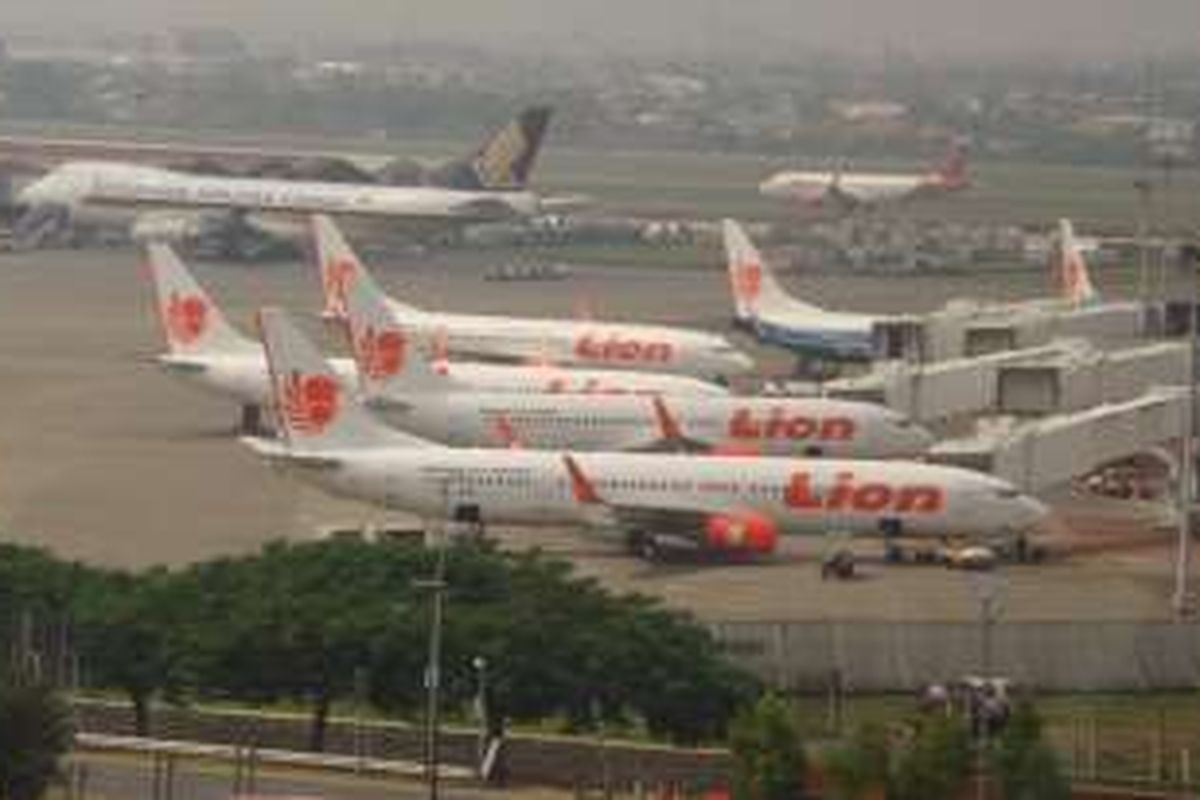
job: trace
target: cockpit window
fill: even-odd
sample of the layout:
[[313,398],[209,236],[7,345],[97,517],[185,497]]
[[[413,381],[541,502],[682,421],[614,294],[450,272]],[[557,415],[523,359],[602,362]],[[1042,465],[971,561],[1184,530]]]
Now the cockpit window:
[[997,497],[1008,500],[1017,499],[1020,495],[1019,490],[1009,487],[1003,487],[995,490],[995,492]]

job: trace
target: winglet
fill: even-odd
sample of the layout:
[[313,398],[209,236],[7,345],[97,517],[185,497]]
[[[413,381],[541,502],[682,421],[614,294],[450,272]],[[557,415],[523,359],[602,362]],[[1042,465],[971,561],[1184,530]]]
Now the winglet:
[[660,433],[664,440],[675,442],[681,442],[684,438],[678,418],[671,413],[662,395],[654,395],[652,399],[656,420]]
[[592,505],[604,503],[594,485],[584,472],[573,456],[569,454],[563,454],[563,460],[570,476],[573,496],[578,503]]

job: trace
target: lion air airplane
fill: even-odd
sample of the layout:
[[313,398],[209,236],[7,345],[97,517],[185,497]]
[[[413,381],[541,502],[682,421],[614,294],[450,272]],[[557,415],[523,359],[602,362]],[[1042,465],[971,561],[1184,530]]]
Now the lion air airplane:
[[810,207],[830,206],[845,211],[908,200],[921,196],[958,191],[969,186],[965,147],[960,143],[955,143],[945,159],[932,170],[923,174],[892,174],[844,172],[839,169],[831,172],[809,172],[787,171],[776,173],[760,183],[760,193],[771,198],[791,202]]
[[[168,351],[157,358],[159,365],[243,406],[243,429],[254,430],[261,420],[261,409],[270,402],[270,385],[265,358],[260,342],[245,337],[236,330],[167,244],[149,244],[147,258]],[[465,390],[503,392],[677,394],[728,395],[725,388],[682,375],[612,370],[578,370],[536,365],[509,365],[451,362],[440,359],[435,368]],[[357,368],[351,359],[331,359],[337,373],[350,386],[357,386]],[[369,288],[379,291],[372,281]]]
[[1000,479],[962,469],[911,462],[825,460],[634,453],[576,453],[504,449],[462,449],[447,447],[386,427],[355,402],[334,373],[279,309],[264,309],[259,316],[283,433],[281,441],[247,437],[242,440],[262,455],[333,493],[406,510],[430,518],[477,522],[481,524],[570,525],[624,533],[629,544],[651,554],[670,540],[728,553],[770,553],[784,534],[820,535],[829,532],[883,536],[1020,535],[1044,518],[1047,508]]
[[347,299],[347,330],[358,367],[360,389],[369,406],[397,427],[427,438],[454,445],[548,448],[569,447],[580,450],[634,450],[673,449],[711,452],[890,458],[919,455],[933,444],[932,436],[895,411],[869,403],[821,398],[771,398],[683,395],[646,397],[629,394],[518,394],[487,391],[456,378],[454,369],[440,372],[414,344],[413,335],[389,309],[384,295],[365,273],[351,285]]
[[[265,355],[260,342],[244,336],[233,327],[167,244],[150,244],[147,249],[147,260],[155,290],[156,304],[168,350],[157,357],[157,362],[169,372],[224,398],[232,399],[242,405],[242,431],[256,431],[260,428],[262,409],[270,403],[271,391]],[[339,379],[354,387],[357,379],[357,369],[352,359],[335,359],[330,362]]]
[[[428,311],[388,298],[393,310],[421,341],[442,337],[449,352],[466,356],[508,361],[539,361],[561,365],[646,370],[687,374],[700,378],[723,377],[749,372],[754,363],[722,336],[674,327],[584,320],[526,318]],[[336,319],[345,318],[347,291],[358,276],[366,274],[365,268],[331,219],[317,214],[313,223],[325,304],[325,315]]]

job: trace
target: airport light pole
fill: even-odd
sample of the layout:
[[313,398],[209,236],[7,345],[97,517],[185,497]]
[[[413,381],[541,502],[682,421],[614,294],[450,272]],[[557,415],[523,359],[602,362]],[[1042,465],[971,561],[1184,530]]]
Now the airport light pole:
[[435,551],[434,571],[431,579],[415,581],[413,585],[430,593],[431,603],[427,663],[425,673],[426,704],[425,725],[425,758],[426,778],[429,800],[439,800],[440,758],[440,699],[444,597],[447,586],[445,575],[447,522],[450,510],[450,486],[451,476],[445,474],[442,478],[443,518],[434,528],[432,545]]

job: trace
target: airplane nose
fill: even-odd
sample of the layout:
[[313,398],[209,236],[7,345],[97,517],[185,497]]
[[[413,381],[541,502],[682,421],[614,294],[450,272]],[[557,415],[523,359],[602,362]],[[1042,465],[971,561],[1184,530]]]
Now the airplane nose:
[[778,197],[782,189],[782,184],[778,177],[772,177],[764,180],[759,184],[759,191],[761,195],[769,197]]

